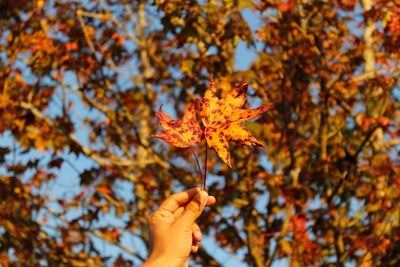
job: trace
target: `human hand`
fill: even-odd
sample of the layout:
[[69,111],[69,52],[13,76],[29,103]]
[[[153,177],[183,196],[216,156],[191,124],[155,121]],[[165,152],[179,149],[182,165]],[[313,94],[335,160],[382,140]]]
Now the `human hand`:
[[206,205],[213,205],[216,201],[213,196],[208,196],[207,191],[201,191],[200,188],[195,188],[172,195],[165,200],[157,210],[150,215],[148,220],[152,242],[152,251],[150,256],[142,267],[169,266],[185,266],[191,252],[195,254],[198,250],[200,242],[202,238],[200,227],[194,222],[202,213]]

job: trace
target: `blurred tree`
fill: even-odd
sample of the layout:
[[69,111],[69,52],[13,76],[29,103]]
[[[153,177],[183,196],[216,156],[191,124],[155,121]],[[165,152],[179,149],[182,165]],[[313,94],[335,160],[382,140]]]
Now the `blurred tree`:
[[[124,237],[133,237],[149,247],[146,216],[153,207],[177,188],[197,186],[199,182],[190,151],[176,149],[148,137],[155,133],[158,124],[153,113],[162,102],[180,117],[184,104],[205,92],[208,75],[213,74],[222,95],[240,81],[248,81],[251,88],[249,98],[251,105],[274,102],[274,108],[257,121],[247,124],[257,139],[266,144],[267,150],[231,145],[233,169],[221,164],[211,152],[208,167],[213,179],[207,190],[218,198],[218,205],[202,216],[203,230],[230,253],[243,252],[241,260],[250,266],[269,266],[284,257],[291,266],[344,266],[347,262],[363,266],[400,266],[400,260],[400,166],[399,159],[400,117],[399,106],[400,2],[385,0],[351,0],[185,1],[129,1],[15,0],[0,2],[0,133],[11,137],[11,141],[2,143],[0,149],[0,266],[97,266],[101,265],[130,266],[146,257],[143,251],[135,250]],[[51,188],[65,164],[71,164],[72,159],[92,162],[84,171],[74,166],[81,183],[71,196],[55,194]],[[235,60],[240,43],[257,56],[247,69],[240,71]],[[211,249],[203,247],[193,261],[205,266],[224,265]],[[96,247],[99,238],[118,248],[122,254],[111,258]],[[126,195],[118,184],[133,187],[133,195]],[[204,156],[204,145],[193,149]],[[110,215],[114,221],[103,220]]]

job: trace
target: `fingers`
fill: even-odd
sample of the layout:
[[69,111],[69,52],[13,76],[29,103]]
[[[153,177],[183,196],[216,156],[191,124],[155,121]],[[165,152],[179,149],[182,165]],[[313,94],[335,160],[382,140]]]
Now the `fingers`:
[[191,247],[191,253],[197,253],[200,245],[200,243],[194,243]]
[[[183,206],[182,206],[177,209],[173,214],[176,219],[180,218],[183,213],[184,209],[185,211],[186,206],[187,205]],[[214,196],[210,196],[208,197],[207,206],[211,206],[215,204],[216,202],[216,200]]]
[[186,207],[187,206],[182,206],[178,208],[173,214],[175,218],[176,219],[180,218],[184,211]]
[[[173,214],[165,210],[159,209],[156,210],[156,211],[151,214],[150,215],[147,219],[149,224],[152,225],[162,223],[166,226],[174,222],[175,220],[175,218]],[[159,227],[161,227],[160,224]]]
[[194,222],[192,231],[193,233],[193,243],[197,243],[201,242],[202,238],[202,236],[200,228],[196,222],[195,224]]
[[186,191],[175,194],[170,196],[163,202],[159,208],[160,209],[168,211],[172,213],[173,213],[181,206],[185,204],[191,200],[200,190],[200,188],[194,188]]
[[191,247],[191,251],[192,253],[196,253],[198,251],[200,243],[202,239],[202,235],[200,229],[200,228],[195,222],[193,225],[192,234],[192,238],[193,242]]
[[213,196],[209,196],[208,199],[207,206],[211,206],[215,204],[216,202],[216,198]]
[[207,192],[205,191],[201,191],[197,193],[197,194],[189,203],[186,207],[182,214],[182,216],[175,222],[178,223],[183,229],[184,230],[191,231],[194,223],[195,221],[200,215],[203,211],[209,200],[209,197]]

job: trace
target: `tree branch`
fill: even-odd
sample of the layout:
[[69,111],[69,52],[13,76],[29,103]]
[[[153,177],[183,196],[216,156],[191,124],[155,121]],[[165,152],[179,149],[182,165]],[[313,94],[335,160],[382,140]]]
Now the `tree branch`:
[[[121,158],[119,156],[113,155],[106,159],[100,156],[97,152],[82,144],[72,132],[66,135],[74,145],[78,146],[82,153],[89,157],[101,166],[105,167],[106,166],[112,166],[120,168],[124,168],[133,169],[138,165],[129,159]],[[20,107],[31,112],[36,118],[43,121],[50,127],[54,129],[63,133],[62,130],[54,126],[53,121],[30,103],[26,102],[20,102]],[[136,181],[136,178],[131,175],[128,175],[129,180]]]

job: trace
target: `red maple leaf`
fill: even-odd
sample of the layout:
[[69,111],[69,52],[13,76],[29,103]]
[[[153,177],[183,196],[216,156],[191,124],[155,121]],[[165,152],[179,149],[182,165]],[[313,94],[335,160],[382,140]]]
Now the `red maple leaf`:
[[205,127],[204,134],[208,145],[214,149],[223,162],[231,166],[229,147],[228,141],[232,141],[239,142],[246,145],[251,145],[262,146],[242,124],[244,122],[255,118],[271,108],[272,104],[267,104],[255,109],[242,109],[246,101],[246,95],[248,87],[248,83],[243,83],[229,91],[225,97],[221,99],[217,98],[215,85],[212,78],[209,79],[209,87],[204,95],[203,100],[197,100],[201,119]]
[[197,120],[196,120],[194,103],[190,103],[187,108],[182,119],[178,120],[174,120],[169,116],[162,111],[162,106],[160,106],[159,113],[155,113],[164,131],[164,133],[152,135],[156,138],[159,138],[172,145],[176,147],[182,148],[186,148],[191,146],[196,143],[200,143],[203,138],[203,132]]

